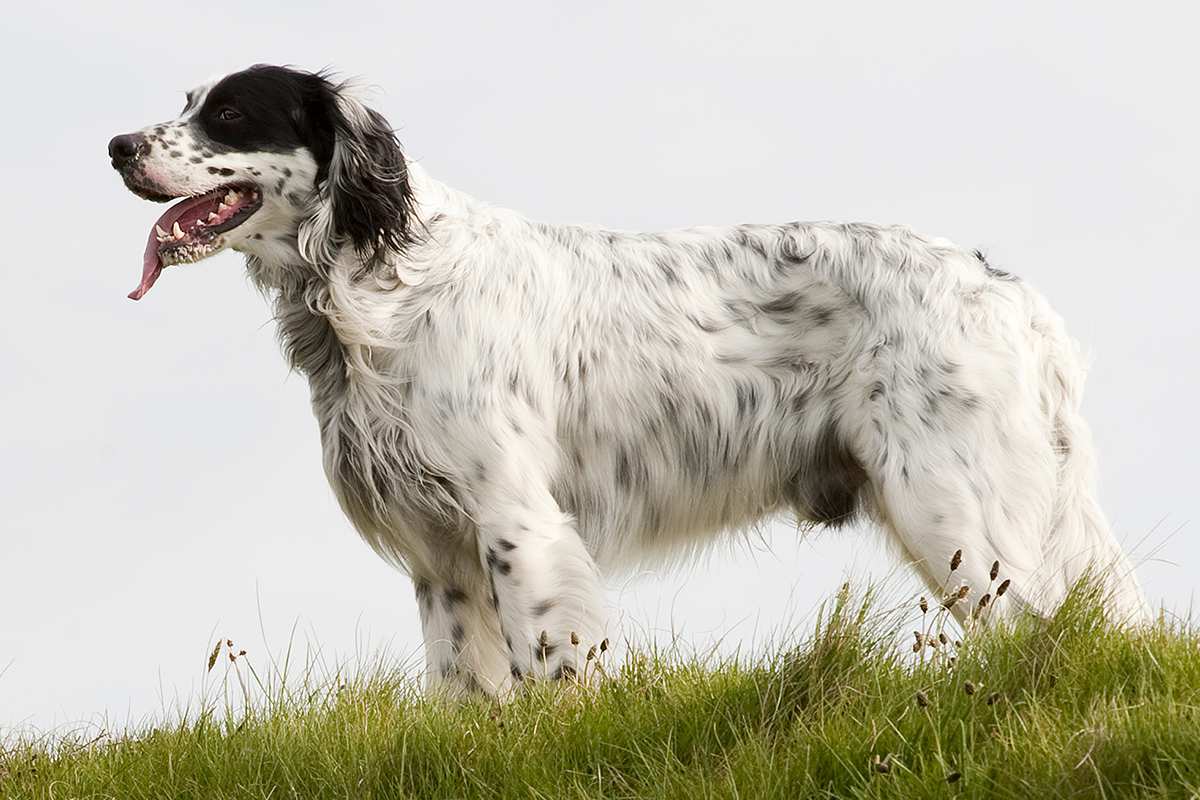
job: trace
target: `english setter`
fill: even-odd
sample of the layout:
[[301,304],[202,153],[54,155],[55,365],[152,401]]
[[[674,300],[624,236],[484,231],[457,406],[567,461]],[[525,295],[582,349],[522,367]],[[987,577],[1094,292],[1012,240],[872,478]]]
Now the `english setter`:
[[108,154],[130,191],[153,201],[174,200],[148,237],[136,300],[144,296],[167,266],[200,261],[229,247],[245,254],[250,279],[271,298],[286,357],[309,380],[327,476],[345,513],[372,548],[413,577],[423,628],[430,686],[502,694],[522,679],[576,676],[579,636],[586,647],[605,635],[600,569],[692,555],[724,531],[739,531],[782,511],[802,525],[842,526],[861,515],[875,522],[933,590],[946,591],[951,554],[961,547],[967,555],[953,578],[982,593],[996,558],[1013,584],[993,614],[1024,607],[1047,613],[1089,564],[1108,566],[1112,608],[1128,618],[1145,613],[1140,589],[1094,498],[1091,439],[1079,411],[1083,378],[1076,346],[1040,294],[976,254],[898,226],[818,223],[752,224],[643,233],[540,223],[448,188],[405,157],[386,119],[326,75],[261,64],[199,86],[178,118],[112,139]]

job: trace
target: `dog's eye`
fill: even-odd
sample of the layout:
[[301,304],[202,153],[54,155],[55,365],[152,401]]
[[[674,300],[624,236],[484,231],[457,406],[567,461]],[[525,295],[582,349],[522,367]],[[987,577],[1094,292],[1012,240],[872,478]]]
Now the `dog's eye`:
[[217,115],[220,120],[225,121],[230,121],[238,119],[242,116],[238,111],[232,108],[227,107],[220,110]]

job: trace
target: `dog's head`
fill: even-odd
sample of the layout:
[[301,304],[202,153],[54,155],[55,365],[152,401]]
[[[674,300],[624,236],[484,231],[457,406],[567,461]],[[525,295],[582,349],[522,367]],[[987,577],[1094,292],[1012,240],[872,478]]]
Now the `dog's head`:
[[325,75],[260,64],[189,91],[185,108],[178,118],[111,139],[107,152],[131,192],[158,203],[178,199],[152,227],[145,252],[141,283],[129,296],[140,300],[168,265],[201,260],[229,248],[260,256],[299,257],[319,269],[333,261],[344,246],[350,246],[366,266],[386,262],[409,242],[412,201],[404,158],[391,128],[379,114],[361,104],[345,87]]

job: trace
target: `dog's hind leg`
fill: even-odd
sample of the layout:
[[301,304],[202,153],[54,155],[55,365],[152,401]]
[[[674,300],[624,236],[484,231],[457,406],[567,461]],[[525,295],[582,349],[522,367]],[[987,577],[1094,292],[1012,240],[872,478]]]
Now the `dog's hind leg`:
[[[1049,590],[1038,574],[1052,521],[1056,494],[1056,463],[1052,444],[1039,417],[1037,401],[1016,382],[1004,388],[992,386],[988,398],[932,379],[895,388],[905,396],[888,399],[877,387],[871,429],[861,456],[873,489],[876,514],[893,535],[895,544],[912,562],[939,602],[965,585],[969,594],[950,606],[960,620],[970,614],[984,594],[991,591],[989,616],[1002,615],[1024,607],[1047,613],[1061,600],[1061,592]],[[1005,579],[1010,581],[1003,598],[997,601],[996,590]],[[990,573],[994,562],[1000,562],[1000,576],[993,582]],[[961,561],[951,568],[955,552],[962,549]]]
[[[1083,379],[1078,356],[1059,319],[1032,290],[1024,289],[1014,299],[1025,300],[1027,318],[1010,314],[991,317],[992,330],[980,330],[963,323],[957,358],[926,351],[906,362],[896,357],[869,389],[854,441],[875,491],[877,512],[930,585],[939,589],[969,584],[973,601],[955,605],[960,616],[975,605],[989,584],[991,563],[1000,561],[1000,580],[1012,580],[995,616],[1024,606],[1045,615],[1054,612],[1078,579],[1095,569],[1108,608],[1120,622],[1144,618],[1144,602],[1133,571],[1094,499],[1091,438],[1079,410]],[[948,575],[950,558],[959,547],[965,552],[956,576]]]
[[1057,491],[1054,516],[1046,545],[1043,573],[1046,582],[1065,592],[1090,570],[1104,596],[1104,601],[1112,619],[1125,624],[1148,620],[1148,609],[1134,570],[1124,550],[1111,532],[1106,518],[1095,497],[1094,450],[1090,431],[1080,411],[1084,379],[1076,345],[1066,333],[1061,320],[1034,291],[1028,289],[1026,295],[1034,308],[1036,339],[1043,411],[1047,421],[1058,466]]

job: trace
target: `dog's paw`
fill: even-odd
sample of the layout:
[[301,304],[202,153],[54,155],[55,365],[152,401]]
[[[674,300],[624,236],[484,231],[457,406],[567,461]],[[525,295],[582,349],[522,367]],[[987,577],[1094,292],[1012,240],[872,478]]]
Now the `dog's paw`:
[[514,681],[546,680],[578,683],[594,681],[600,674],[598,655],[607,649],[607,638],[599,645],[585,645],[577,634],[572,632],[562,635],[556,635],[544,630],[534,636],[530,637],[525,647],[510,647],[511,674]]

